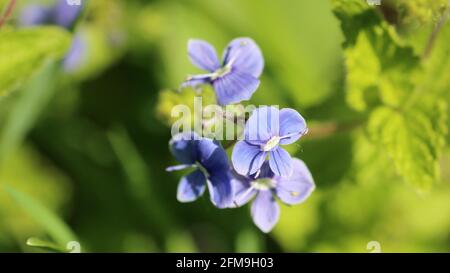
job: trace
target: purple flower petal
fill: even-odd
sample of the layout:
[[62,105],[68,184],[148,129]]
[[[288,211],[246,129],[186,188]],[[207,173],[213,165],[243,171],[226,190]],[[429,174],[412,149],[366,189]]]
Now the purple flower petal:
[[63,61],[63,67],[64,71],[69,72],[75,71],[76,70],[81,67],[84,62],[86,61],[87,55],[87,47],[88,49],[87,43],[84,37],[83,38],[80,34],[76,34],[72,42],[71,48],[65,57]]
[[284,148],[279,147],[270,152],[269,163],[271,170],[277,175],[283,177],[290,177],[293,171],[292,164],[292,159],[288,152],[283,149]]
[[266,233],[270,232],[277,222],[279,218],[280,210],[279,206],[277,203],[270,190],[263,191],[259,191],[255,199],[252,204],[251,209],[251,214],[254,222],[262,231]]
[[27,26],[31,26],[49,23],[51,21],[51,17],[52,9],[51,7],[35,5],[27,5],[22,11],[19,19],[20,25]]
[[53,13],[55,23],[59,25],[67,28],[71,27],[80,14],[83,8],[83,4],[81,5],[69,5],[66,0],[58,0],[58,2],[55,7]]
[[274,173],[271,169],[268,161],[265,161],[261,167],[260,170],[258,177],[251,177],[256,180],[256,179],[265,178],[273,178],[275,174]]
[[233,205],[232,203],[231,207],[239,207],[244,205],[248,202],[254,197],[257,192],[256,190],[251,187],[250,182],[246,179],[233,179],[232,181],[234,192]]
[[181,88],[189,87],[195,87],[200,85],[205,84],[211,83],[210,76],[211,75],[197,75],[193,76],[189,76],[188,79],[181,84]]
[[217,172],[208,177],[207,183],[210,195],[211,202],[218,208],[227,208],[231,207],[233,200],[233,190],[231,182],[232,178],[228,172],[221,173]]
[[206,171],[208,173],[207,182],[211,200],[213,204],[219,208],[223,208],[230,207],[233,200],[233,192],[231,183],[232,177],[230,172],[230,168],[227,155],[224,149],[216,142],[210,139],[202,139],[197,141],[197,160]]
[[245,139],[250,143],[257,145],[263,145],[274,136],[279,136],[279,125],[280,119],[279,115],[280,111],[275,107],[270,107],[264,106],[255,109],[246,124],[245,133]]
[[221,66],[217,56],[216,50],[207,42],[202,40],[190,39],[188,42],[188,52],[191,62],[197,67],[210,72],[214,72],[220,68]]
[[234,68],[238,69],[247,73],[251,75],[255,78],[259,78],[263,70],[264,66],[264,60],[260,49],[256,43],[252,39],[248,38],[237,38],[231,41],[224,52],[223,61],[223,65],[230,65]]
[[239,141],[235,146],[232,153],[232,160],[233,166],[237,173],[244,175],[250,175],[256,173],[260,168],[264,162],[266,157],[266,152],[262,152],[258,146],[253,145],[249,144],[245,141]]
[[191,202],[196,200],[200,196],[204,193],[205,189],[206,181],[204,174],[199,170],[197,170],[183,177],[178,185],[177,196],[178,201],[183,202]]
[[280,110],[280,136],[283,138],[280,140],[280,144],[285,145],[290,144],[296,141],[303,135],[307,132],[306,122],[302,116],[296,111],[292,109],[287,108]]
[[312,192],[315,188],[314,182],[310,172],[307,167],[302,160],[294,158],[292,161],[293,163],[293,174],[288,178],[279,178],[277,182],[276,193],[280,200],[287,204],[293,205],[298,204],[302,202],[309,197]]
[[180,165],[170,166],[166,168],[166,171],[169,172],[178,171],[193,167],[197,166],[196,165],[190,164],[182,164]]
[[214,175],[216,173],[222,173],[229,172],[230,168],[227,155],[224,149],[217,142],[210,139],[203,138],[205,139],[198,140],[197,147],[197,160],[206,170],[210,175]]
[[249,100],[260,84],[259,80],[250,74],[241,70],[233,69],[228,73],[219,77],[213,81],[213,83],[219,105],[226,105],[240,102],[245,100]]
[[196,140],[193,139],[193,133],[189,132],[190,133],[181,133],[175,136],[170,140],[169,145],[171,152],[178,161],[183,164],[195,164],[197,159],[197,153]]

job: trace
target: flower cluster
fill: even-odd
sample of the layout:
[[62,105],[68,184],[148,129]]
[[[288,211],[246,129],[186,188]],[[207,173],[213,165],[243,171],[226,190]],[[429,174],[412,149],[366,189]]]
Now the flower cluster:
[[[272,106],[264,106],[255,109],[246,122],[242,139],[234,145],[230,164],[225,150],[219,142],[200,136],[193,132],[178,133],[169,142],[171,152],[181,165],[169,167],[166,171],[193,169],[190,173],[182,177],[178,187],[177,199],[181,202],[192,202],[202,195],[207,186],[212,203],[219,208],[228,208],[239,207],[252,200],[251,213],[254,222],[264,233],[272,230],[279,218],[280,211],[277,199],[288,205],[299,204],[309,197],[315,187],[312,175],[302,160],[292,157],[282,146],[294,143],[307,133],[307,126],[305,120],[296,110],[287,108],[282,109]],[[222,106],[248,100],[259,86],[259,78],[265,65],[261,51],[255,42],[249,38],[236,38],[226,48],[220,63],[216,51],[209,43],[199,40],[190,40],[188,44],[189,57],[194,65],[209,72],[205,74],[188,76],[182,87],[209,84],[213,86],[218,104]]]

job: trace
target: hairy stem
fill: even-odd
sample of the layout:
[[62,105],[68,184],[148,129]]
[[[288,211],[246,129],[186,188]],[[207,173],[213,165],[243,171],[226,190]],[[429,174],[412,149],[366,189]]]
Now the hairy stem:
[[307,134],[302,137],[302,139],[312,140],[325,138],[339,133],[343,133],[352,131],[360,127],[365,124],[365,120],[357,121],[348,122],[344,123],[328,122],[316,125],[310,127]]
[[0,28],[1,28],[12,14],[16,5],[17,0],[10,0],[10,1],[3,15],[1,15],[0,20]]
[[443,14],[435,26],[434,29],[429,38],[425,49],[422,58],[425,60],[429,58],[434,47],[436,40],[446,21],[449,16],[450,12],[450,0],[449,0],[447,4],[447,6]]
[[[356,121],[348,122],[344,123],[328,122],[315,125],[310,127],[307,134],[302,137],[302,140],[314,140],[326,138],[335,135],[339,133],[343,133],[352,131],[359,128],[365,124],[365,120],[360,120]],[[231,148],[238,140],[232,140],[224,143],[223,148],[226,149]]]

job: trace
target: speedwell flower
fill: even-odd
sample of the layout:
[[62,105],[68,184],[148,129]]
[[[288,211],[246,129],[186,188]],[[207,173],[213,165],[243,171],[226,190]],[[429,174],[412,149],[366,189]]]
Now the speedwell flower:
[[191,62],[199,68],[208,71],[208,74],[189,76],[182,86],[195,86],[201,84],[212,84],[215,90],[217,99],[220,105],[226,105],[250,99],[252,95],[258,87],[260,82],[258,78],[260,77],[264,66],[264,61],[261,51],[255,42],[249,38],[238,38],[231,41],[225,50],[222,63],[220,63],[215,48],[205,41],[193,39],[189,40],[188,45],[188,51]]
[[[20,18],[20,24],[23,26],[48,25],[47,24],[60,26],[66,28],[71,28],[80,14],[83,8],[83,5],[69,5],[66,0],[57,0],[57,2],[52,5],[27,5],[22,11]],[[86,60],[88,51],[88,44],[86,38],[82,33],[78,32],[74,36],[71,47],[64,59],[62,64],[65,71],[68,72],[74,71],[80,67]]]
[[74,23],[83,9],[83,5],[69,5],[66,0],[59,0],[53,5],[31,5],[27,6],[23,9],[20,17],[20,21],[21,25],[28,26],[40,25],[47,24],[51,24],[58,25],[65,28],[70,28]]
[[191,132],[189,133],[181,133],[173,137],[169,142],[170,150],[174,156],[182,165],[173,166],[166,169],[168,171],[172,171],[193,168],[194,170],[187,175],[182,177],[178,186],[177,195],[177,199],[181,202],[189,202],[194,201],[203,194],[207,185],[209,191],[211,200],[214,205],[220,208],[224,208],[229,207],[232,202],[233,194],[231,182],[233,178],[231,174],[226,153],[222,147],[216,142],[210,139],[202,138]]
[[278,204],[276,198],[280,199],[284,203],[290,205],[298,204],[306,200],[315,188],[314,182],[310,172],[304,163],[299,159],[294,158],[292,161],[294,171],[290,177],[286,178],[274,174],[266,161],[263,165],[260,173],[257,179],[255,176],[243,177],[241,179],[233,181],[235,195],[234,200],[234,206],[242,206],[254,198],[251,208],[251,213],[254,223],[264,232],[269,232],[275,225],[279,219],[280,209]]
[[232,155],[232,162],[235,170],[242,175],[252,175],[257,174],[269,154],[269,166],[274,173],[280,176],[289,177],[292,172],[292,157],[279,145],[285,145],[293,143],[308,131],[305,120],[297,111],[287,108],[280,110],[274,107],[263,106],[255,110],[247,122],[244,132],[245,139],[237,143],[234,148]]

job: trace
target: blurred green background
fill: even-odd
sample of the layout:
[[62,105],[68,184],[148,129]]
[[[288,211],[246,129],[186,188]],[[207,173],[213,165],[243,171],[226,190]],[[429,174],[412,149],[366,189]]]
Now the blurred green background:
[[[390,63],[411,62],[407,54],[420,55],[445,13],[445,1],[382,1],[382,7],[370,7],[363,1],[349,0],[347,10],[346,1],[310,0],[234,0],[218,1],[196,0],[97,0],[87,1],[87,6],[74,31],[88,40],[87,52],[77,71],[64,72],[57,63],[38,58],[29,77],[20,80],[9,94],[0,98],[0,252],[40,252],[45,250],[27,245],[27,240],[32,237],[60,245],[69,239],[81,241],[82,251],[93,252],[371,252],[366,247],[369,241],[379,241],[382,252],[450,252],[450,148],[443,143],[450,137],[439,137],[439,149],[429,144],[435,162],[417,163],[438,173],[427,191],[409,182],[405,166],[416,169],[414,162],[397,166],[393,163],[404,158],[383,152],[402,143],[378,143],[371,135],[371,115],[379,105],[392,106],[400,81],[402,86],[413,85],[418,77],[407,69],[397,69],[382,62],[393,48],[378,46],[390,31],[396,31],[388,40],[402,50],[407,47],[411,50]],[[189,103],[190,97],[173,92],[188,74],[199,71],[189,63],[186,46],[188,38],[206,39],[221,51],[232,38],[250,36],[260,45],[266,62],[261,85],[249,103],[257,105],[273,104],[296,109],[305,117],[311,129],[310,135],[289,148],[292,154],[304,160],[311,170],[317,187],[310,199],[298,206],[282,206],[280,221],[271,233],[263,234],[252,223],[248,206],[239,209],[221,210],[214,208],[206,195],[194,203],[182,204],[176,200],[176,189],[181,173],[166,173],[164,169],[175,162],[166,147],[170,137],[169,119],[171,106],[179,102]],[[439,91],[432,101],[444,105],[449,101],[449,23],[443,23],[432,49],[430,59],[416,75],[428,75],[434,89]],[[348,45],[352,32],[345,33],[346,28],[362,33],[374,21],[376,36],[369,36],[365,52],[358,39],[354,48]],[[376,77],[375,83],[362,96],[368,106],[362,107],[351,94],[357,94],[368,80],[355,83],[354,74],[357,79]],[[0,32],[15,31],[21,8],[32,1],[19,1],[13,16]],[[371,47],[383,64],[380,75],[372,75]],[[339,15],[340,3],[344,12],[365,14],[360,21],[344,21]],[[14,53],[5,49],[11,41],[0,35],[0,59]],[[31,63],[25,62],[12,71],[18,73]],[[31,50],[41,44],[22,44]],[[0,61],[0,72],[10,70]],[[431,115],[437,112],[435,107],[424,112]],[[383,84],[391,79],[392,86],[385,89]],[[447,127],[449,121],[443,117],[442,127]],[[8,1],[1,0],[0,6],[2,10]],[[416,141],[405,150],[414,150]]]

